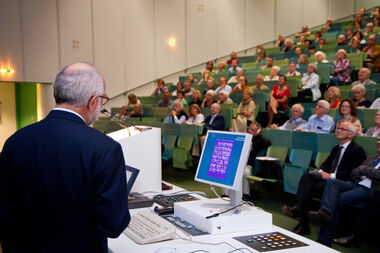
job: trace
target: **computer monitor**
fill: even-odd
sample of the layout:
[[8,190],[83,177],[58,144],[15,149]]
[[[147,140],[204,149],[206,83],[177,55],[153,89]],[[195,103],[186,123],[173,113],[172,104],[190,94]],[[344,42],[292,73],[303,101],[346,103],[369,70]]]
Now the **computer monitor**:
[[126,170],[127,186],[127,194],[129,194],[134,184],[139,173],[139,170],[133,167],[126,165],[125,166]]
[[236,205],[241,203],[242,190],[241,188],[243,172],[247,162],[251,146],[252,135],[247,133],[230,132],[222,131],[208,130],[200,159],[194,180],[205,183],[230,189],[230,205]]

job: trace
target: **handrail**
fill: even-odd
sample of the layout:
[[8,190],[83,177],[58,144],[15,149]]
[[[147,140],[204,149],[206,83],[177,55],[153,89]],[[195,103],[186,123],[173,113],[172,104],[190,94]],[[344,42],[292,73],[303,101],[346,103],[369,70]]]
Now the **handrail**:
[[[170,74],[161,77],[145,83],[125,91],[121,93],[110,98],[110,100],[116,99],[117,98],[121,96],[126,96],[127,93],[137,89],[139,89],[150,84],[158,79],[164,79],[184,72],[185,74],[190,69],[196,68],[205,65],[206,61],[201,63]],[[272,44],[272,47],[277,40],[277,39],[270,41],[239,51],[236,53],[242,53],[247,54],[247,51],[253,50],[257,48],[258,45],[265,45]],[[335,20],[332,22],[338,22],[342,21],[349,20],[349,18],[353,18],[353,15],[355,15],[355,13],[343,17]],[[321,24],[323,25],[318,25],[311,28],[309,29],[312,30],[321,28],[326,24]],[[219,57],[213,60],[211,60],[215,63],[219,60],[229,56],[230,55],[226,55],[226,56]],[[292,34],[285,36],[287,38],[293,37],[297,33],[292,33]],[[373,7],[369,9],[367,9],[367,11],[372,10],[375,8]]]

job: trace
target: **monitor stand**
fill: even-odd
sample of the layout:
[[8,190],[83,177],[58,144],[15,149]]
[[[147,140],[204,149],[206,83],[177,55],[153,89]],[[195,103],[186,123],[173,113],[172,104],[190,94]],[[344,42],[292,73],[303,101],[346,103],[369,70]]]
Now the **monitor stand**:
[[233,207],[229,204],[241,202],[241,197],[237,198],[231,191],[231,203],[228,203],[222,199],[219,198],[215,199],[202,199],[197,201],[181,202],[174,203],[174,216],[177,216],[199,228],[201,228],[211,234],[217,234],[237,232],[258,229],[263,229],[270,230],[272,227],[272,215],[269,213],[252,206],[244,205],[212,218],[205,218],[214,214],[222,212]]
[[229,190],[230,200],[230,205],[231,207],[239,205],[242,203],[242,193],[241,189],[240,191],[233,190]]

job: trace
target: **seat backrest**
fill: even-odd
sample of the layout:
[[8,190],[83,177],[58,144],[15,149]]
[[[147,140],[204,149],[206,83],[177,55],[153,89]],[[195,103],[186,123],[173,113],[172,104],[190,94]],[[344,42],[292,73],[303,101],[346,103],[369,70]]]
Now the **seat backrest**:
[[291,151],[291,153],[289,159],[292,164],[298,166],[302,168],[308,168],[310,163],[313,152],[311,150],[299,149],[294,149],[294,147]]
[[307,132],[294,131],[292,137],[293,135],[292,142],[292,147],[296,149],[298,149],[309,150],[313,152],[314,156],[313,157],[313,161],[315,158],[318,150],[317,133]]
[[317,155],[315,162],[315,165],[317,169],[319,169],[323,162],[328,158],[329,154],[329,153],[322,152],[318,152]]
[[287,130],[271,129],[269,131],[269,138],[273,146],[278,146],[290,148],[292,147],[292,131]]
[[364,150],[367,156],[367,157],[379,155],[378,154],[376,150],[377,139],[376,137],[364,136],[355,136],[354,138],[354,142],[360,145]]
[[279,158],[281,166],[283,166],[287,156],[288,150],[288,148],[287,147],[271,146],[267,149],[267,156],[270,157]]
[[190,151],[193,143],[193,138],[191,137],[186,137],[180,136],[178,139],[177,143],[177,147],[183,148],[184,149],[188,151]]
[[363,109],[363,126],[367,131],[370,128],[375,126],[375,122],[374,122],[376,114],[378,110],[379,109]]

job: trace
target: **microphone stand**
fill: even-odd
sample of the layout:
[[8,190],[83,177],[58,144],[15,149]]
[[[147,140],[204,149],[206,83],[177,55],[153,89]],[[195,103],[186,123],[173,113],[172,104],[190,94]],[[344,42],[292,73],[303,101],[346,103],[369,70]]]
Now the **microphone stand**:
[[[131,135],[131,134],[129,129],[130,128],[122,124],[117,120],[112,120],[111,114],[107,109],[103,109],[102,108],[101,113],[105,115],[109,118],[114,122],[123,128],[127,129],[129,134],[130,137]],[[134,125],[132,124],[129,125],[133,127],[142,133],[142,130]]]

